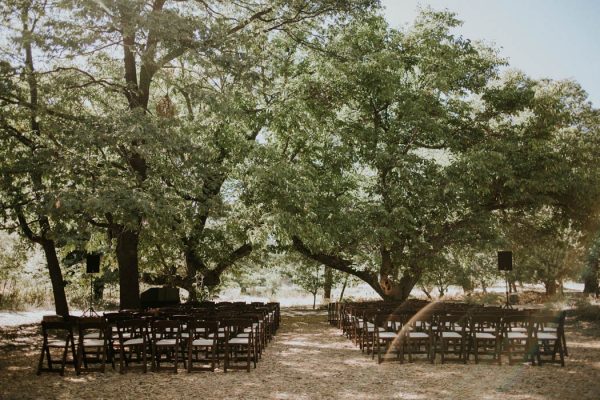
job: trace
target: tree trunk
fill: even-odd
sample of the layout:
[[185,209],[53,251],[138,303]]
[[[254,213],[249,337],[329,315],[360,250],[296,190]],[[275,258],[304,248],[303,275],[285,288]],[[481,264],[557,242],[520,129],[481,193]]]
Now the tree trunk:
[[65,287],[59,262],[56,252],[55,243],[51,240],[44,240],[42,244],[46,259],[48,271],[50,276],[53,292],[56,314],[63,316],[69,316],[69,311],[65,291]]
[[419,279],[419,276],[414,275],[407,271],[405,273],[399,281],[394,281],[384,276],[379,282],[379,285],[381,289],[380,294],[384,300],[389,301],[401,302],[406,300]]
[[316,302],[317,292],[313,292],[313,310],[317,309],[316,308]]
[[325,267],[324,291],[324,298],[326,303],[332,302],[331,301],[331,292],[333,284],[333,270],[329,267]]
[[120,298],[120,309],[138,309],[140,306],[139,275],[138,258],[139,232],[130,230],[123,227],[118,234],[116,251],[119,270]]
[[349,280],[349,275],[347,274],[344,280],[344,282],[341,290],[340,295],[338,302],[341,302],[343,299],[344,293],[347,286],[348,278]]
[[546,295],[551,296],[551,295],[555,295],[557,292],[557,284],[555,280],[554,279],[550,279],[545,282],[544,283],[546,291]]
[[93,280],[93,297],[95,302],[99,302],[103,300],[103,297],[105,285],[104,279],[102,277],[98,277]]
[[[50,231],[50,225],[49,218],[45,215],[39,215],[39,221],[41,228],[41,232],[39,236],[35,236],[29,227],[24,215],[20,211],[16,210],[19,215],[19,222],[27,237],[31,240],[42,245],[46,258],[48,270],[50,275],[55,304],[56,314],[66,316],[70,314],[68,308],[60,264],[56,252],[55,242],[46,236]],[[32,40],[35,26],[29,29],[29,16],[31,3],[25,2],[21,11],[21,15],[23,40],[23,46],[25,53],[25,74],[27,81],[29,93],[29,101],[31,105],[31,111],[29,117],[29,123],[31,131],[40,137],[42,133],[40,123],[38,119],[38,88],[34,65],[33,56]],[[31,179],[35,192],[41,192],[46,189],[43,183],[41,172],[35,171],[31,173]],[[34,153],[36,149],[32,147]]]
[[600,296],[600,288],[598,276],[600,260],[600,252],[596,252],[592,255],[591,253],[586,270],[584,274],[584,293],[589,294],[593,294],[596,296]]

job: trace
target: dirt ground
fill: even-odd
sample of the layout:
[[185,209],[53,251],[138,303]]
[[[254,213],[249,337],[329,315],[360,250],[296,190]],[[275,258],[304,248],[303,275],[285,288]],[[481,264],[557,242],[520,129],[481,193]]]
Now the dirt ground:
[[0,327],[0,399],[172,399],[187,398],[220,399],[402,399],[600,399],[600,330],[590,325],[569,321],[567,335],[570,354],[564,368],[553,365],[534,367],[528,365],[460,364],[430,364],[424,361],[409,363],[385,363],[380,365],[358,349],[336,329],[327,324],[325,313],[302,310],[285,310],[281,327],[274,341],[270,343],[256,369],[248,373],[244,371],[180,373],[165,372],[144,374],[135,370],[122,376],[109,368],[106,374],[92,373],[76,376],[71,366],[63,378],[56,374],[44,374],[38,377],[35,372],[40,343],[40,336],[36,325],[24,325],[16,327]]

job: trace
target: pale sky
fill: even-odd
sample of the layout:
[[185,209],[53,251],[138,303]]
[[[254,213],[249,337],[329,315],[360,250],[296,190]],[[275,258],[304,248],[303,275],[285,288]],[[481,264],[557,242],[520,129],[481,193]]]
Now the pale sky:
[[502,57],[508,59],[511,68],[518,68],[534,78],[571,79],[578,81],[587,92],[595,107],[600,107],[600,0],[380,0],[386,9],[385,16],[391,26],[397,28],[412,22],[417,14],[418,6],[430,6],[434,9],[448,9],[457,13],[457,17],[465,23],[458,32],[470,40],[483,40],[499,49]]

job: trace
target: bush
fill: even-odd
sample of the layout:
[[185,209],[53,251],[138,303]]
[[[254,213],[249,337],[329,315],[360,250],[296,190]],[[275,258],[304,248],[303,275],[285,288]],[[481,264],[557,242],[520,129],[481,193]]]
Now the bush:
[[600,303],[592,302],[588,299],[579,299],[576,303],[572,313],[576,319],[584,321],[595,322],[600,322]]
[[487,292],[489,293],[477,292],[463,298],[463,302],[464,301],[470,304],[475,304],[498,305],[504,305],[506,300],[505,299],[505,294],[501,293]]

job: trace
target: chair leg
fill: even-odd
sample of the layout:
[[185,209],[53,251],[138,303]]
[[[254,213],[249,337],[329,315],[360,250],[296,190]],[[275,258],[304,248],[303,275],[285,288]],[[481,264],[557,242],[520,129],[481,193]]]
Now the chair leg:
[[108,353],[106,345],[104,345],[102,351],[102,357],[101,372],[104,373],[105,373],[107,357],[108,357]]
[[119,353],[120,353],[119,362],[119,371],[122,375],[125,371],[124,370],[124,361],[125,359],[124,346],[120,346]]
[[247,371],[249,374],[250,370],[250,366],[251,350],[251,343],[248,343],[247,348]]
[[78,344],[77,358],[76,356],[77,361],[76,366],[76,375],[80,375],[82,362],[84,355],[84,351],[83,346],[79,345]]
[[178,370],[178,356],[179,350],[177,344],[174,349],[174,373],[177,374]]
[[497,338],[495,342],[495,349],[494,349],[497,360],[498,365],[501,365],[502,361],[501,360],[501,343],[499,339]]
[[564,359],[565,352],[563,349],[562,342],[560,338],[559,337],[558,343],[558,347],[560,359],[561,367],[563,367],[565,366]]
[[428,340],[427,345],[428,346],[427,351],[427,355],[430,359],[430,363],[433,364],[434,364],[435,360],[435,347],[434,343],[433,338],[432,338]]
[[63,351],[60,373],[61,376],[64,376],[64,372],[66,363],[67,356],[69,345],[69,341],[67,338],[67,342]]
[[45,343],[44,343],[41,351],[38,365],[37,374],[38,375],[40,375],[42,371],[43,365],[44,355],[46,351],[47,348]]
[[229,356],[230,358],[229,351],[229,346],[227,342],[225,346],[224,363],[224,372],[226,373],[228,369],[229,365]]
[[564,355],[567,356],[569,356],[567,346],[566,339],[566,335],[565,337],[564,331],[560,333],[562,345],[564,351]]
[[445,355],[447,347],[447,342],[442,337],[441,342],[441,364],[444,364],[445,362]]
[[157,372],[160,364],[158,363],[157,359],[159,356],[157,353],[157,349],[155,344],[153,343],[152,342],[151,349],[151,371],[153,372]]

